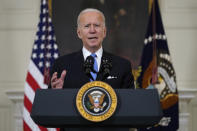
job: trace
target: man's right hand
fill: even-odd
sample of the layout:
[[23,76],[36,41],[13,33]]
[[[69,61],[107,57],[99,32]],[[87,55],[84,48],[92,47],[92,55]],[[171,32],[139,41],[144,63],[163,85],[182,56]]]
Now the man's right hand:
[[51,87],[54,89],[62,89],[63,88],[64,80],[64,79],[66,75],[66,70],[65,70],[61,73],[61,77],[59,78],[57,78],[57,72],[53,73],[51,80]]

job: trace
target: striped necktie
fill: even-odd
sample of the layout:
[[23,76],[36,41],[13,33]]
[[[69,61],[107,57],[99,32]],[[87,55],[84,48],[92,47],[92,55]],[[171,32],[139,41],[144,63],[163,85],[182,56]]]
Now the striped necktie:
[[96,80],[97,75],[98,71],[98,65],[96,59],[97,55],[93,53],[91,55],[94,59],[94,63],[93,68],[95,72],[90,72],[91,75],[93,79],[94,80],[90,79],[90,81],[92,81]]

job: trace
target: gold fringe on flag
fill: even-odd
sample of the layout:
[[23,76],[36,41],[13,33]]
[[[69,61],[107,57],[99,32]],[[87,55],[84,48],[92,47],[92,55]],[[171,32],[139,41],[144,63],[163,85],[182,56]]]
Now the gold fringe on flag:
[[149,0],[149,6],[148,4],[149,8],[148,6],[149,14],[150,15],[152,7],[153,0]]
[[52,0],[48,0],[48,4],[49,14],[52,19]]

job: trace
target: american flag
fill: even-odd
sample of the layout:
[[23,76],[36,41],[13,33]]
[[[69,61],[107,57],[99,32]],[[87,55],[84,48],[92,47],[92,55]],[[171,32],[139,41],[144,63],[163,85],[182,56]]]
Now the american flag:
[[52,128],[48,129],[40,126],[34,123],[30,116],[31,109],[35,94],[36,89],[44,89],[48,88],[48,84],[50,83],[50,74],[49,72],[51,68],[51,66],[54,61],[59,55],[58,50],[58,46],[57,46],[55,37],[54,33],[54,29],[52,23],[51,17],[49,16],[48,1],[46,0],[41,0],[40,20],[38,26],[38,30],[36,34],[36,38],[34,42],[33,48],[27,74],[25,85],[24,103],[23,118],[23,130],[26,131],[55,131],[59,129],[57,129]]

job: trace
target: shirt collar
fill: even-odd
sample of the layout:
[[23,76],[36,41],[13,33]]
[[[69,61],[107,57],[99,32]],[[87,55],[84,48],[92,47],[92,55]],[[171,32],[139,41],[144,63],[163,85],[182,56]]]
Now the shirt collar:
[[[82,50],[84,58],[85,61],[86,59],[86,58],[92,54],[90,51],[89,51],[83,46]],[[101,59],[103,52],[103,48],[101,47],[100,49],[95,52],[95,54],[96,54],[98,59]]]

